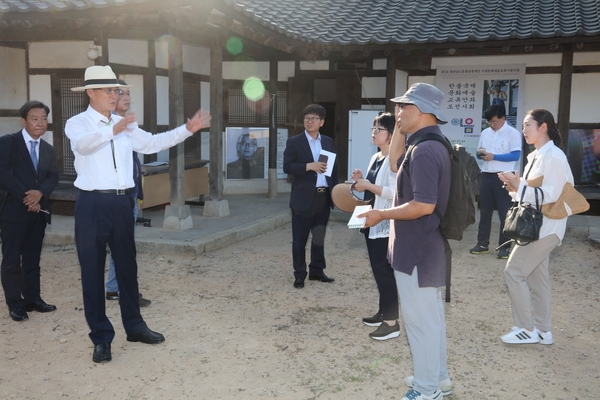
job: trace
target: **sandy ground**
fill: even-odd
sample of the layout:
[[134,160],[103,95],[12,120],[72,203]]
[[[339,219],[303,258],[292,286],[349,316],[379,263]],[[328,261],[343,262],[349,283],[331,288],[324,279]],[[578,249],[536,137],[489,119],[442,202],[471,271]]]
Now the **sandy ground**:
[[[287,226],[197,258],[174,255],[139,254],[141,292],[154,303],[141,311],[151,328],[165,334],[166,342],[155,346],[127,342],[117,301],[108,302],[108,313],[117,331],[112,347],[113,361],[96,365],[91,359],[93,348],[84,317],[78,264],[74,247],[45,247],[42,259],[42,298],[58,306],[58,311],[46,314],[31,312],[29,320],[18,324],[10,319],[3,303],[0,319],[0,399],[260,399],[399,399],[407,391],[402,379],[412,373],[411,359],[404,330],[399,338],[379,343],[367,337],[372,328],[362,325],[361,318],[375,313],[377,297],[362,235],[347,229],[343,223],[333,222],[328,227],[326,250],[329,266],[326,272],[337,280],[332,284],[307,281],[304,290],[292,288],[291,233]],[[495,254],[472,256],[467,251],[475,242],[475,226],[470,227],[463,242],[452,242],[455,251],[451,303],[446,304],[449,368],[455,389],[449,399],[600,399],[600,265],[598,248],[587,241],[587,229],[570,229],[563,245],[554,251],[551,262],[554,303],[554,345],[504,345],[498,338],[513,325],[503,275],[505,261],[496,259]]]

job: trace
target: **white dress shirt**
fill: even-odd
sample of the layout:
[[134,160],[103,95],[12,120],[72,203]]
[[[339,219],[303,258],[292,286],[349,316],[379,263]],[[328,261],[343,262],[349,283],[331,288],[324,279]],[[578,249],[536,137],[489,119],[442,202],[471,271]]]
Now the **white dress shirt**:
[[[482,131],[478,146],[485,148],[487,153],[496,154],[507,154],[521,149],[522,143],[522,136],[520,132],[505,121],[502,127],[496,131],[489,127]],[[518,170],[518,161],[508,161],[510,162],[495,160],[483,161],[482,168],[482,172],[492,173],[512,171]]]
[[88,191],[95,190],[125,189],[134,187],[132,150],[144,154],[152,154],[171,147],[181,142],[193,134],[186,129],[185,125],[164,133],[154,135],[139,128],[137,123],[133,123],[125,130],[117,135],[113,135],[113,127],[122,117],[113,114],[108,122],[106,117],[89,106],[87,110],[69,119],[65,126],[65,133],[69,140],[75,157],[74,165],[77,175],[74,185],[79,189]]
[[[315,140],[305,131],[305,135],[309,143],[313,157],[314,161],[318,161],[318,159],[322,149],[321,142],[321,136],[320,132]],[[328,187],[327,180],[325,174],[317,173],[316,187]]]

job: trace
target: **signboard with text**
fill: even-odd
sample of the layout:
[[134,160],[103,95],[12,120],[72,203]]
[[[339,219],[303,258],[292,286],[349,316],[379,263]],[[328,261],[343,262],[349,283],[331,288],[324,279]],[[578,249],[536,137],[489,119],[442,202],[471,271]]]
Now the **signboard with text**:
[[520,131],[525,110],[523,110],[523,96],[518,94],[524,90],[525,78],[525,65],[505,65],[501,66],[449,66],[437,68],[436,85],[444,94],[444,101],[442,105],[442,111],[449,123],[441,126],[442,132],[455,144],[459,144],[465,147],[471,154],[475,155],[481,131],[488,127],[484,114],[485,110],[492,105],[504,106],[508,123]]

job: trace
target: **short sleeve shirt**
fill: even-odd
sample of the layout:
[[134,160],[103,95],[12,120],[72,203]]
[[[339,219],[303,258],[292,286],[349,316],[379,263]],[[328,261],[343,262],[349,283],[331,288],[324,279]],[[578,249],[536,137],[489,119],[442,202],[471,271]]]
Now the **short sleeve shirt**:
[[[389,250],[389,260],[394,270],[412,275],[414,267],[418,267],[419,287],[440,287],[445,285],[446,273],[446,262],[444,241],[439,228],[440,219],[434,210],[432,214],[412,220],[394,220],[390,231]],[[449,195],[451,172],[450,155],[446,147],[440,142],[433,140],[429,140],[420,143],[413,149],[408,172],[402,165],[403,157],[398,160],[399,170],[397,177],[397,190],[394,196],[394,207],[399,206],[413,200],[423,203],[436,205],[437,210],[443,215],[446,209]],[[442,135],[438,126],[429,126],[421,129],[413,134],[408,140],[407,146],[416,141],[418,137],[427,132],[433,132]]]

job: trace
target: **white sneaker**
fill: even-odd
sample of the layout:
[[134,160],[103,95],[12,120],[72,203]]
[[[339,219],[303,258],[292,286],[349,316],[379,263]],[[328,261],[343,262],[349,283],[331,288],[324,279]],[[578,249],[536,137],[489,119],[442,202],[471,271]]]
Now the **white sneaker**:
[[[439,387],[442,392],[443,396],[447,396],[451,394],[452,392],[452,384],[450,378],[447,378],[439,382]],[[414,376],[409,376],[404,379],[405,383],[408,387],[413,388],[414,386]]]
[[523,328],[511,329],[512,331],[502,336],[501,337],[502,342],[509,344],[525,344],[540,343],[541,339],[537,329],[534,328],[533,331],[529,331]]
[[413,389],[410,389],[402,399],[403,400],[443,400],[443,395],[440,389],[437,389],[433,395],[429,396],[425,395]]
[[549,330],[548,332],[538,331],[538,334],[540,339],[541,340],[537,343],[547,345],[552,345],[553,343],[553,339],[552,334]]

